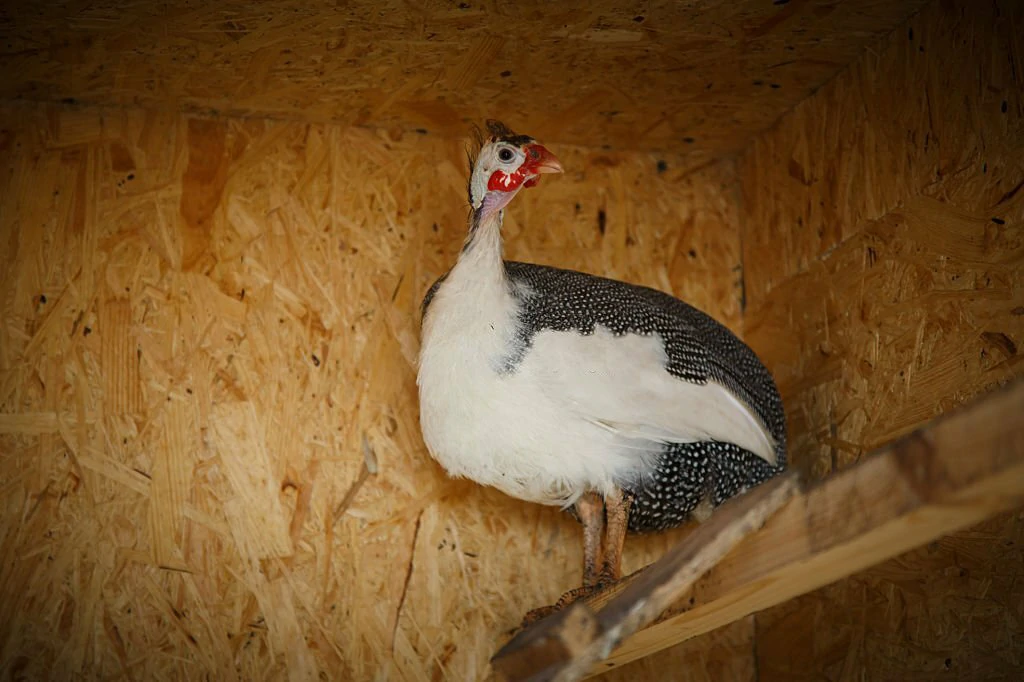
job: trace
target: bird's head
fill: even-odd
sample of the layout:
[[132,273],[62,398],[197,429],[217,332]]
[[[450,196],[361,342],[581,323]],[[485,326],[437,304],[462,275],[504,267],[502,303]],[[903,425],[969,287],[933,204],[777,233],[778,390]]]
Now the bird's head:
[[501,210],[522,188],[536,186],[541,174],[562,172],[562,167],[555,156],[531,137],[514,133],[499,121],[487,121],[487,131],[478,135],[479,148],[475,156],[471,155],[470,160],[472,170],[469,185],[469,197],[472,207],[490,213]]

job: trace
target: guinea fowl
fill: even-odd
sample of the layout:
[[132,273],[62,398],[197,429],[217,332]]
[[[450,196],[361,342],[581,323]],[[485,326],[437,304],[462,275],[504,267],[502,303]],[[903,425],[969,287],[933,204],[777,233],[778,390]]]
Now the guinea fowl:
[[452,476],[468,478],[523,500],[574,509],[584,528],[584,589],[618,580],[625,533],[661,530],[706,517],[713,507],[784,470],[786,462],[785,423],[781,400],[772,377],[752,351],[721,324],[692,306],[657,290],[569,270],[503,260],[501,227],[504,209],[520,190],[536,185],[541,174],[562,172],[555,156],[529,136],[515,134],[499,122],[490,121],[471,160],[469,232],[456,264],[430,288],[423,302],[422,340],[418,376],[422,432],[429,452]]

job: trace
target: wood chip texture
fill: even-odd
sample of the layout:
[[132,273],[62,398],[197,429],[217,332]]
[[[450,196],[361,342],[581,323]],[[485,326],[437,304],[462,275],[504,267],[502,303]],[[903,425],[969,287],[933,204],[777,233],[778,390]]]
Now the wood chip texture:
[[[788,411],[793,463],[818,478],[858,461],[864,454],[1024,374],[1024,5],[1015,1],[974,2],[951,0],[932,3],[756,140],[739,158],[746,302],[744,326],[747,338],[774,370]],[[1019,679],[1024,658],[1018,618],[1024,607],[1020,514],[1012,514],[944,540],[758,616],[757,666],[763,680],[922,679]]]
[[0,97],[55,102],[64,101],[284,120],[311,120],[411,132],[419,129],[454,137],[465,135],[466,122],[497,116],[552,143],[687,153],[707,160],[738,152],[756,135],[855,59],[871,41],[901,24],[929,0],[790,0],[728,0],[620,2],[605,0],[569,4],[530,0],[509,3],[381,0],[221,0],[217,2],[93,0],[86,4],[52,0],[43,4],[9,3],[1,15]]
[[[0,547],[0,675],[27,678],[310,679],[466,680],[484,677],[496,643],[534,605],[551,602],[580,581],[581,547],[579,526],[559,510],[525,504],[445,476],[424,451],[418,427],[415,382],[419,299],[458,254],[466,230],[465,140],[374,132],[340,125],[197,117],[155,111],[9,103],[0,107],[0,320]],[[739,242],[730,161],[692,172],[680,157],[553,146],[568,171],[517,197],[506,220],[509,256],[627,278],[679,294],[739,328]],[[636,570],[664,552],[673,535],[631,541],[625,569]]]

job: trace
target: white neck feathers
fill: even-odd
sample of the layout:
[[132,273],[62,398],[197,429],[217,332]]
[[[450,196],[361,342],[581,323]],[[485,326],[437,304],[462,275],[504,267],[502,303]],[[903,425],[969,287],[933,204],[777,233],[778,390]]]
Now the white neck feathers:
[[458,260],[449,277],[465,278],[478,281],[480,285],[500,282],[504,285],[506,276],[503,260],[503,242],[501,234],[502,210],[490,212],[481,211],[474,219],[472,227]]
[[512,294],[502,257],[501,210],[489,212],[481,211],[474,216],[470,234],[457,262],[439,288],[424,320],[422,351],[451,352],[450,359],[460,363],[472,362],[475,357],[496,371],[501,367],[517,337],[518,317],[517,304]]

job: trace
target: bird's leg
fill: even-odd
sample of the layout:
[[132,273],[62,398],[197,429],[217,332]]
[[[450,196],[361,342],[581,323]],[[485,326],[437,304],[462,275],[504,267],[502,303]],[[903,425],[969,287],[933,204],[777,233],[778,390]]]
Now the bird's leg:
[[605,527],[605,515],[604,504],[600,496],[591,492],[583,495],[575,504],[575,511],[583,527],[583,544],[584,548],[583,565],[583,585],[563,594],[555,604],[531,610],[523,619],[520,628],[524,628],[554,612],[561,610],[578,600],[594,592],[598,586],[603,564],[603,550],[602,543]]
[[603,561],[602,540],[605,524],[603,502],[596,493],[587,493],[576,502],[576,511],[583,526],[583,545],[584,549],[583,566],[583,588],[591,588],[597,584]]
[[621,576],[621,561],[622,551],[628,526],[628,516],[632,498],[625,494],[620,488],[615,488],[613,492],[605,496],[606,522],[606,530],[603,563],[598,582],[605,585],[618,581]]
[[579,499],[575,505],[576,513],[583,525],[584,537],[584,552],[583,585],[563,594],[556,604],[535,609],[526,614],[519,628],[524,628],[555,612],[563,609],[580,599],[585,598],[619,580],[621,571],[621,555],[628,523],[628,513],[632,498],[616,488],[614,492],[603,499],[595,493],[588,493]]

